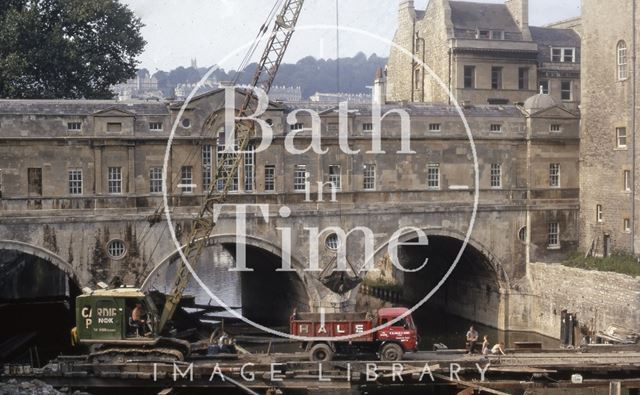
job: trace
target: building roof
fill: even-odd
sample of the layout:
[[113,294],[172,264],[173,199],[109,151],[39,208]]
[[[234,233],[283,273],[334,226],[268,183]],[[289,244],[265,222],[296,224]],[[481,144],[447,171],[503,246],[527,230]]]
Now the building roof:
[[524,104],[524,107],[530,114],[541,110],[556,106],[558,106],[558,104],[553,97],[547,94],[540,93],[527,99]]
[[501,30],[509,32],[521,32],[513,17],[505,4],[496,4],[480,3],[460,1],[450,1],[451,13],[451,19],[455,28],[460,29],[476,29],[480,28],[496,30]]
[[63,115],[88,116],[103,111],[114,109],[138,115],[169,115],[168,108],[166,102],[136,101],[96,100],[10,100],[2,99],[0,102],[0,114],[31,115],[52,115],[50,116]]
[[581,39],[577,32],[572,29],[566,29],[539,27],[532,27],[530,29],[533,41],[537,43],[539,48],[539,60],[542,62],[551,62],[551,54],[550,47],[565,47],[576,48],[576,63],[580,63],[580,53]]
[[[459,115],[455,106],[446,104],[422,103],[388,103],[381,106],[381,113],[383,114],[394,109],[401,109],[406,111],[413,116],[450,117],[458,117]],[[510,105],[475,105],[464,107],[461,106],[463,114],[468,117],[522,117],[522,113],[516,106]],[[313,103],[296,103],[294,104],[287,104],[287,111],[292,111],[299,108],[306,108],[316,110],[325,115],[331,112],[336,112],[337,116],[338,107],[334,105],[329,106],[317,104],[314,108]],[[359,115],[370,115],[372,111],[371,104],[349,104],[348,109],[351,113]]]

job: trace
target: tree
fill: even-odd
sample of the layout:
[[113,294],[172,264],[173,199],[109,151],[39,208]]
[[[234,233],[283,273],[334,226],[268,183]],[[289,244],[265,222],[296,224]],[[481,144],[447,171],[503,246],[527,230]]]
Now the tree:
[[112,98],[110,86],[124,81],[135,76],[138,55],[142,52],[146,43],[139,32],[143,25],[128,7],[115,0],[3,0],[0,4],[0,98]]

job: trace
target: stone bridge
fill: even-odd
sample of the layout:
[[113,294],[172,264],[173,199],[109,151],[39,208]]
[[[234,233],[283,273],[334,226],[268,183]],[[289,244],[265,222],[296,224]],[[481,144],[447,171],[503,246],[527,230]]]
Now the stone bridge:
[[[360,155],[346,155],[339,144],[337,113],[331,108],[320,109],[326,154],[289,155],[282,147],[288,134],[300,128],[287,124],[287,117],[295,108],[277,103],[262,116],[275,130],[274,146],[245,159],[229,203],[248,205],[246,248],[248,272],[202,276],[214,291],[223,286],[239,289],[244,315],[260,322],[282,322],[293,310],[349,310],[359,303],[359,287],[343,295],[334,294],[318,280],[319,273],[308,268],[316,244],[321,269],[332,264],[341,248],[356,269],[365,264],[366,237],[359,227],[371,230],[372,250],[370,259],[378,270],[366,273],[368,283],[378,286],[400,285],[407,304],[419,301],[432,290],[458,257],[458,264],[447,281],[427,304],[498,328],[525,329],[528,324],[526,297],[528,261],[556,261],[577,246],[577,117],[561,108],[527,109],[504,106],[475,106],[464,110],[472,130],[479,163],[479,205],[467,247],[460,251],[472,221],[474,171],[463,125],[452,107],[423,104],[403,105],[411,118],[413,156],[399,153],[402,124],[396,116],[382,119],[382,146],[389,153],[383,156],[364,153],[370,146],[371,112],[362,107],[348,112],[349,145]],[[67,291],[103,282],[165,289],[175,267],[177,249],[162,215],[157,183],[171,124],[178,128],[168,165],[168,190],[171,216],[179,244],[185,242],[198,206],[217,154],[214,139],[203,131],[204,120],[220,110],[221,91],[199,96],[188,105],[182,119],[177,117],[182,103],[154,103],[6,101],[0,104],[0,193],[0,265],[42,265],[55,268],[73,285],[59,285]],[[197,272],[216,267],[227,273],[236,250],[236,216],[231,208],[224,209]],[[410,274],[390,264],[387,246],[393,233],[411,227],[425,231],[429,245],[415,245],[416,231],[401,232],[398,256],[402,267],[413,270],[429,258],[425,269]],[[13,284],[1,298],[23,298],[31,280],[26,275],[2,279]],[[282,271],[283,238],[290,234],[291,271]],[[351,232],[346,240],[336,239],[331,226]],[[326,182],[333,182],[340,186],[333,201]],[[548,135],[551,123],[563,125],[561,134]],[[312,240],[308,228],[330,229]],[[297,119],[301,127],[312,122],[310,116]],[[311,137],[299,134],[302,148]],[[268,205],[266,214],[255,205]]]

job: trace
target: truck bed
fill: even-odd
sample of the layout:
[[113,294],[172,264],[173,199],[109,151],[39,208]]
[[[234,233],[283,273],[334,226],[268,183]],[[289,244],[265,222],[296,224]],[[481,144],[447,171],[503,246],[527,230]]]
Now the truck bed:
[[[373,319],[368,317],[366,313],[328,313],[324,314],[324,321],[320,313],[298,313],[290,320],[290,333],[297,336],[312,337],[339,337],[362,333],[369,330],[373,327]],[[350,341],[372,341],[374,337],[374,333],[354,338]]]

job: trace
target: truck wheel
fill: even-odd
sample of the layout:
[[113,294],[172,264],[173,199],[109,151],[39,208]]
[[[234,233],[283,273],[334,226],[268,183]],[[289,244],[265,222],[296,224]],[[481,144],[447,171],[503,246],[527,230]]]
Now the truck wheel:
[[326,344],[317,344],[311,348],[310,353],[310,360],[316,362],[324,362],[331,361],[333,357],[333,350]]
[[385,361],[398,361],[402,359],[404,353],[401,347],[394,343],[388,343],[383,346],[380,352],[380,360]]

